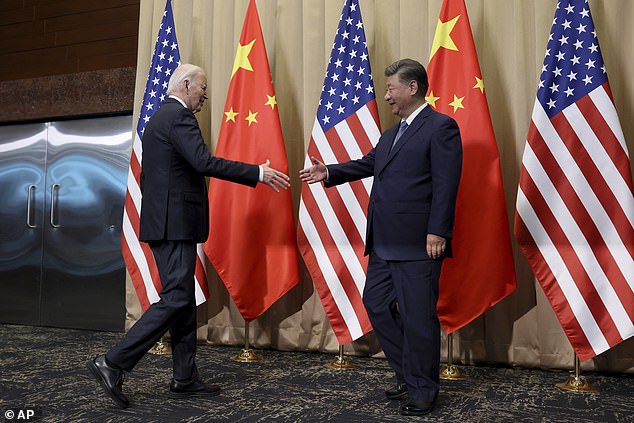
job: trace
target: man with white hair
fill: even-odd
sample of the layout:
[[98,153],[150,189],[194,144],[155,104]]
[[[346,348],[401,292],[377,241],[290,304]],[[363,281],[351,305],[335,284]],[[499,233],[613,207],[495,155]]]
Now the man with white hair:
[[219,395],[220,386],[204,384],[199,378],[195,362],[196,342],[196,310],[194,288],[194,276],[196,257],[196,244],[207,240],[209,225],[206,176],[217,178],[254,187],[260,182],[268,185],[276,191],[290,187],[288,176],[270,167],[268,162],[258,165],[227,160],[212,156],[205,144],[194,114],[200,111],[206,99],[207,79],[204,70],[192,64],[182,64],[174,72],[169,82],[167,93],[169,96],[148,122],[142,138],[143,152],[141,181],[142,201],[140,216],[140,241],[148,243],[155,258],[162,285],[159,301],[151,305],[120,342],[106,353],[87,363],[88,368],[110,398],[123,409],[129,407],[129,401],[122,392],[123,374],[132,370],[138,362],[166,331],[170,330],[173,355],[173,378],[169,387],[169,395],[176,398]]

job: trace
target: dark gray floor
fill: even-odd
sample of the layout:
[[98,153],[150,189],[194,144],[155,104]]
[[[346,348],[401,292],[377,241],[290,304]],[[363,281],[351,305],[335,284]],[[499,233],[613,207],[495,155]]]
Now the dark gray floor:
[[125,381],[124,389],[133,404],[126,411],[117,408],[89,375],[84,363],[114,344],[123,334],[9,325],[0,325],[0,405],[3,413],[10,408],[29,406],[39,407],[45,422],[327,422],[385,422],[408,421],[473,422],[634,422],[634,376],[588,374],[589,379],[602,390],[593,395],[564,393],[554,388],[554,384],[565,380],[567,373],[525,369],[465,367],[471,378],[463,382],[443,382],[437,406],[432,414],[421,419],[401,417],[398,413],[398,402],[386,400],[383,391],[391,382],[392,373],[384,359],[353,358],[360,367],[357,371],[333,371],[322,367],[335,357],[328,354],[267,351],[257,351],[265,360],[260,363],[240,363],[230,360],[240,348],[199,346],[198,363],[201,377],[224,388],[220,396],[209,399],[172,400],[165,395],[171,376],[171,357],[147,355]]

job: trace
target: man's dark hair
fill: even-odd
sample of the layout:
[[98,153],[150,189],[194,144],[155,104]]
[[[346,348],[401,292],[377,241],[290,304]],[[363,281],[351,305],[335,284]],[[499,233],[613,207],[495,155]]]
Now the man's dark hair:
[[428,79],[426,71],[422,64],[412,59],[407,58],[405,59],[398,60],[390,65],[385,69],[385,76],[388,77],[397,74],[400,82],[406,84],[413,80],[417,82],[418,88],[417,95],[424,98],[427,92],[428,86]]

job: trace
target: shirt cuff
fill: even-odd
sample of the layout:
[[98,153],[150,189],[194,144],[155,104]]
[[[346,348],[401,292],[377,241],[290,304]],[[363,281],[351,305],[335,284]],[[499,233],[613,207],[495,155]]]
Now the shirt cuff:
[[263,167],[260,165],[258,165],[259,171],[259,182],[263,182],[264,172]]

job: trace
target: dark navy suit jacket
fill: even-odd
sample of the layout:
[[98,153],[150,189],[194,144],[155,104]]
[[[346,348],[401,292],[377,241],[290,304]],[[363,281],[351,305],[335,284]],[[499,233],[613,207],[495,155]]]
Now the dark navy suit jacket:
[[211,155],[204,141],[194,114],[175,99],[169,98],[161,106],[152,117],[145,129],[142,139],[143,152],[141,181],[142,201],[140,216],[140,240],[145,242],[162,240],[203,242],[207,239],[209,230],[207,187],[204,175],[252,186],[257,184],[259,177],[259,169],[257,165],[246,164],[215,157]]
[[374,180],[369,202],[365,254],[370,254],[374,250],[383,260],[429,260],[426,250],[426,239],[428,232],[448,239],[445,256],[451,256],[451,245],[456,199],[462,164],[462,145],[458,126],[453,119],[426,106],[415,118],[392,150],[392,144],[398,130],[398,124],[385,131],[376,146],[366,155],[360,159],[341,164],[327,165],[329,176],[326,186],[331,186],[371,176]]

